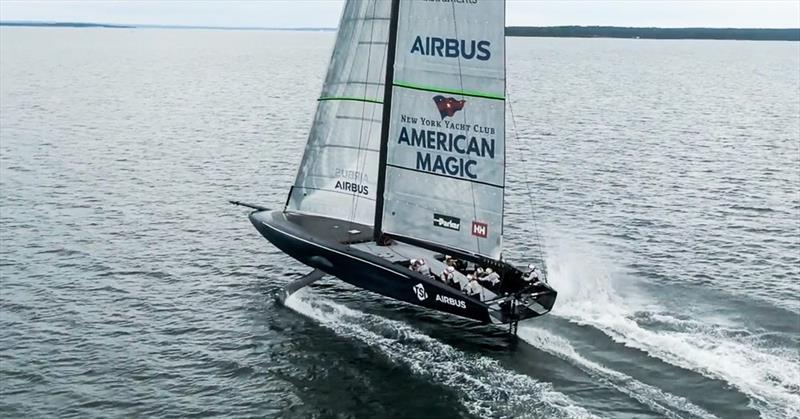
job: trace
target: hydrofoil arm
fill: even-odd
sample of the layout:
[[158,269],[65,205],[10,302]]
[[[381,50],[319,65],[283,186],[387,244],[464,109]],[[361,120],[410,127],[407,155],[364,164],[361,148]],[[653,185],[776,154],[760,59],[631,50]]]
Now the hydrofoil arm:
[[302,288],[309,285],[314,282],[320,279],[326,275],[323,271],[317,269],[296,280],[286,285],[283,290],[282,294],[280,298],[281,303],[285,303],[285,301],[288,297]]

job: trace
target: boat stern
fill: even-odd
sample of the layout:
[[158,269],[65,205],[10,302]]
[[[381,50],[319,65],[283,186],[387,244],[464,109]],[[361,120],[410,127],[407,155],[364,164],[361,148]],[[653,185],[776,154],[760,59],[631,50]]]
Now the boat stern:
[[543,315],[551,311],[555,303],[557,296],[557,292],[547,284],[545,289],[520,296],[516,309],[517,309],[516,315],[521,319]]
[[529,292],[519,292],[515,294],[510,294],[503,298],[496,301],[492,305],[491,315],[494,323],[505,324],[514,323],[530,318],[541,316],[550,312],[554,306],[557,296],[557,291],[545,283],[537,289]]

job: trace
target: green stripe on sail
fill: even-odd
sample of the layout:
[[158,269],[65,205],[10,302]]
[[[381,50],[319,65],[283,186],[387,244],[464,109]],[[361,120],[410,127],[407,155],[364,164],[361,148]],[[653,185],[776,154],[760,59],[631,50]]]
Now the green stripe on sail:
[[320,97],[317,101],[329,101],[334,100],[351,101],[355,101],[371,103],[382,104],[383,102],[378,100],[365,98],[355,97]]
[[504,96],[495,94],[455,89],[448,89],[417,85],[404,82],[395,81],[393,84],[395,86],[412,89],[431,92],[453,94],[466,96],[500,100],[505,100]]

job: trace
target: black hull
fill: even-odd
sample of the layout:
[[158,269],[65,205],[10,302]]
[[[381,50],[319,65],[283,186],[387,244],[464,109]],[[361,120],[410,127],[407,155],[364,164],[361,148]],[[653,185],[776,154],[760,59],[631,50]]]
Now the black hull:
[[405,302],[486,323],[508,323],[543,314],[551,308],[556,294],[543,298],[547,305],[546,310],[538,313],[526,307],[517,306],[512,316],[511,311],[502,309],[496,304],[490,306],[476,298],[468,296],[456,289],[380,257],[348,246],[342,243],[370,241],[372,230],[365,226],[356,226],[358,232],[348,232],[353,226],[345,222],[310,216],[292,214],[279,211],[254,211],[248,216],[255,227],[264,237],[281,250],[302,263],[336,277],[357,287]]
[[454,289],[371,254],[351,248],[337,242],[317,238],[295,223],[288,220],[286,214],[278,211],[274,212],[257,211],[250,214],[250,221],[264,237],[281,250],[304,264],[323,271],[355,286],[361,288],[413,304],[453,314],[486,323],[491,321],[488,306],[477,300],[466,296]]

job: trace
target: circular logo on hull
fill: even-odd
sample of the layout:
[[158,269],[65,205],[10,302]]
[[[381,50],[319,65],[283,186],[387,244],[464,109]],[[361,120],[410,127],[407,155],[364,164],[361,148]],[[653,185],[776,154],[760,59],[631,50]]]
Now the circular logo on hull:
[[413,289],[417,297],[420,301],[425,301],[428,297],[427,293],[424,287],[421,283],[419,283],[413,287]]

